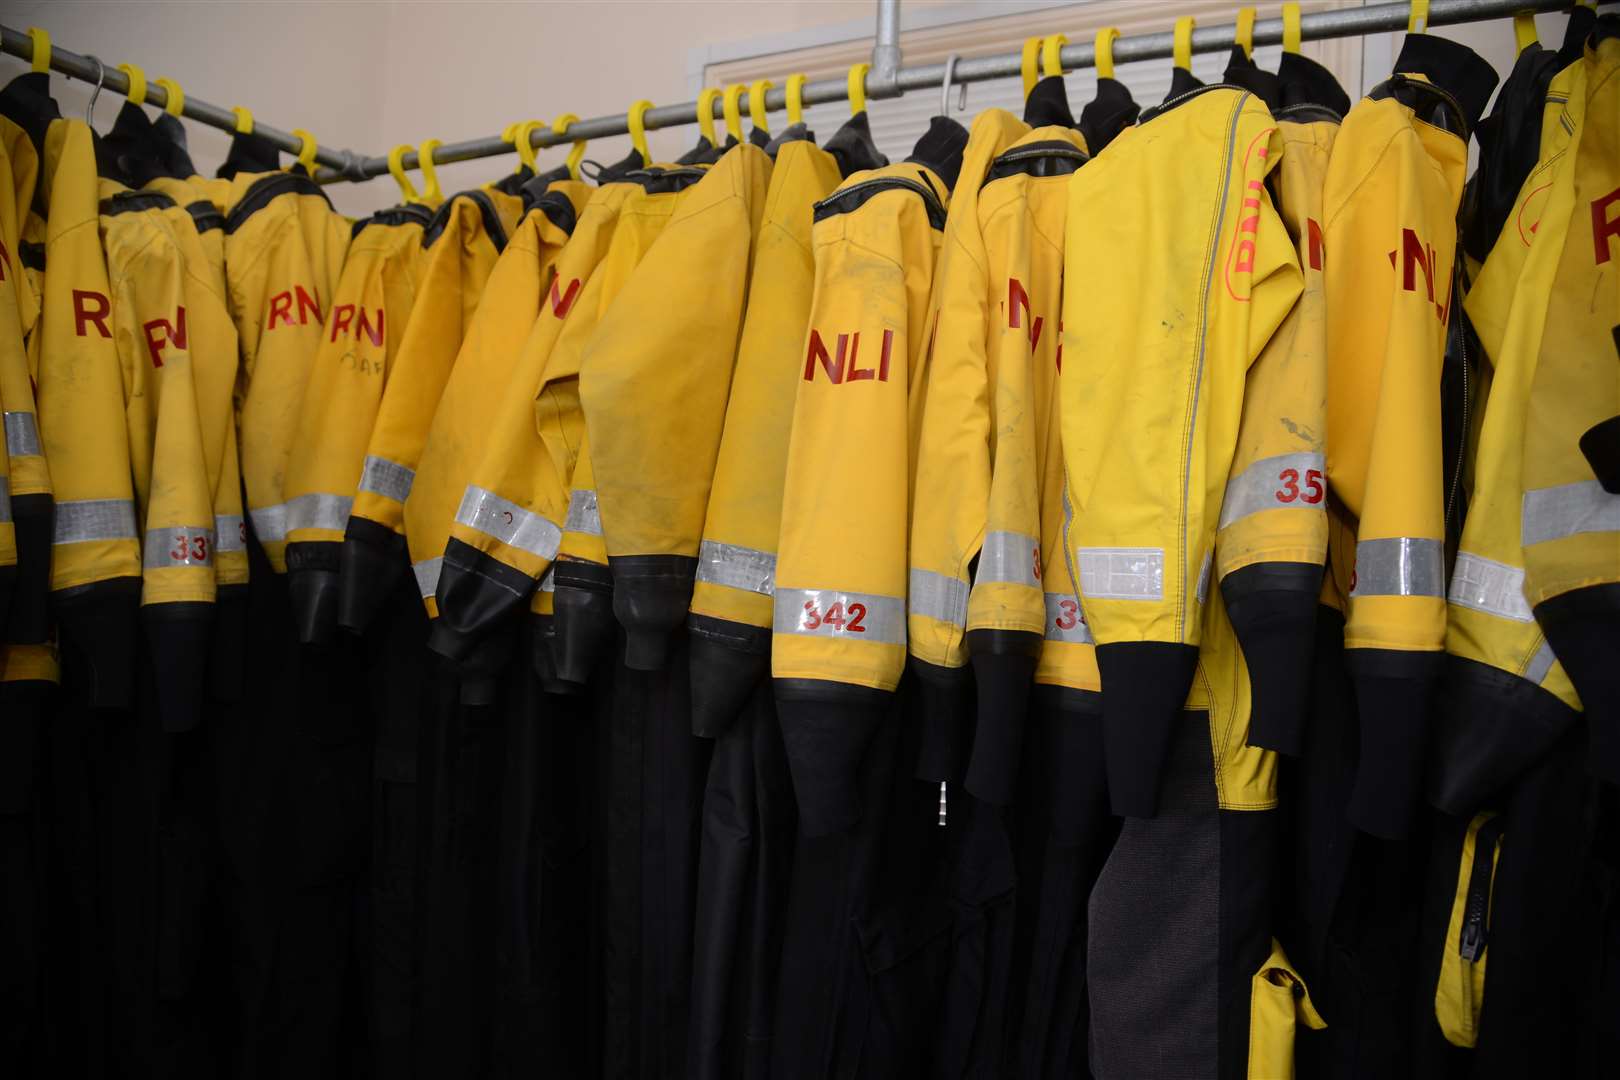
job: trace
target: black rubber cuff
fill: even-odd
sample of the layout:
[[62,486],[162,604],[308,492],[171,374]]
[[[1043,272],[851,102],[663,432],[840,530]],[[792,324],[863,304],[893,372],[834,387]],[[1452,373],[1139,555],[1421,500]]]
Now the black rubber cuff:
[[17,581],[18,569],[15,564],[0,566],[0,627],[4,627],[8,620],[12,595]]
[[716,738],[728,730],[762,680],[769,676],[770,630],[765,628],[692,613],[688,618],[690,649],[689,657],[691,688],[692,733],[697,737]]
[[537,586],[537,580],[454,537],[446,545],[436,592],[438,614],[429,643],[430,648],[453,661],[459,661],[499,625],[522,610]]
[[1470,659],[1447,655],[1444,660],[1427,785],[1429,802],[1450,816],[1471,817],[1498,793],[1536,764],[1581,716],[1554,695],[1521,677]]
[[1567,672],[1581,700],[1589,728],[1588,770],[1595,776],[1612,784],[1620,784],[1620,584],[1610,583],[1570,591],[1536,605],[1535,613],[1557,658]]
[[558,679],[583,687],[612,648],[618,625],[613,613],[612,576],[608,566],[566,558],[555,563],[553,569],[555,589],[554,605],[555,619],[554,657]]
[[973,729],[974,682],[972,670],[967,667],[953,668],[927,663],[915,657],[908,657],[908,668],[915,677],[921,732],[915,775],[917,779],[932,783],[958,783],[966,770]]
[[1159,642],[1125,642],[1099,645],[1096,650],[1103,691],[1105,759],[1112,810],[1119,816],[1149,818],[1155,815],[1159,789],[1174,726],[1181,715],[1197,665],[1198,653],[1196,646]]
[[808,837],[829,835],[846,829],[860,821],[864,811],[860,796],[860,766],[870,741],[891,706],[892,695],[862,687],[808,680],[775,680],[775,692],[785,748],[800,814],[800,829]]
[[1062,687],[1036,686],[1032,714],[1036,718],[1039,744],[1047,778],[1053,835],[1060,843],[1070,843],[1090,836],[1109,813],[1103,739],[1101,694]]
[[367,519],[350,516],[340,556],[340,588],[337,620],[340,626],[357,634],[363,634],[381,611],[399,574],[409,571],[409,558],[405,537]]
[[44,681],[29,680],[0,682],[0,715],[5,719],[0,725],[0,815],[24,814],[31,803],[34,781],[39,762],[39,741],[50,699],[56,688],[54,684]]
[[1031,633],[979,630],[967,634],[977,692],[975,732],[965,782],[968,792],[982,801],[994,805],[1011,804],[1016,793],[1029,700],[1041,637]]
[[1432,708],[1431,698],[1442,653],[1373,649],[1347,649],[1346,658],[1356,691],[1360,736],[1360,751],[1356,776],[1347,810],[1347,819],[1360,830],[1385,839],[1404,838],[1417,807]]
[[168,603],[147,605],[141,607],[141,618],[154,668],[155,682],[163,731],[173,733],[191,731],[201,723],[205,711],[209,643],[214,627],[213,605],[205,603]]
[[87,687],[88,702],[94,708],[126,708],[131,704],[138,626],[138,613],[142,584],[140,578],[118,578],[52,593],[64,652],[77,653],[86,665],[90,676]]
[[288,590],[298,642],[305,645],[324,646],[331,644],[336,635],[340,593],[339,572],[342,544],[338,542],[300,542],[287,545],[286,552]]
[[609,566],[613,576],[614,613],[626,632],[626,665],[634,671],[661,671],[667,663],[670,640],[674,632],[686,622],[697,565],[696,557],[674,555],[609,556]]
[[45,642],[50,633],[50,585],[54,507],[52,496],[44,494],[12,496],[12,511],[18,557],[16,583],[13,589],[10,609],[4,627],[4,641],[17,644],[36,644]]
[[[1592,427],[1581,437],[1579,445],[1593,472],[1606,492],[1620,495],[1620,415],[1600,422]],[[1620,339],[1620,327],[1615,334]]]
[[1246,662],[1252,694],[1247,744],[1295,757],[1303,752],[1315,619],[1323,572],[1322,566],[1302,563],[1258,563],[1236,570],[1221,581],[1222,597]]

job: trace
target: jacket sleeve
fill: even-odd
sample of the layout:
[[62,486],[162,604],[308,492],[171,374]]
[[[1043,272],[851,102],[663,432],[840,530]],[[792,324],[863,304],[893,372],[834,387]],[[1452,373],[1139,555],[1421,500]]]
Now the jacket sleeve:
[[[15,574],[7,616],[0,626],[0,641],[15,643],[43,643],[48,633],[48,602],[51,561],[52,492],[49,473],[42,451],[26,342],[19,329],[18,337],[0,336],[0,406],[3,410],[4,437],[8,461],[8,506],[15,547]],[[15,276],[20,280],[24,272],[20,264],[15,266]],[[12,297],[15,312],[15,295],[9,287],[4,291]]]
[[626,664],[636,670],[660,670],[666,663],[670,635],[686,620],[748,287],[749,274],[772,163],[761,149],[748,143],[734,148],[682,197],[671,219],[612,303],[585,350],[578,389],[588,430],[606,551],[614,582],[614,610],[626,633]]
[[37,403],[41,447],[50,465],[55,504],[51,576],[54,607],[64,649],[80,655],[92,671],[88,693],[94,706],[122,707],[131,697],[136,616],[141,590],[141,562],[124,411],[124,388],[113,330],[112,302],[99,231],[98,185],[89,128],[66,120],[67,132],[50,197],[42,313]]
[[1321,265],[1312,240],[1312,229],[1320,230],[1320,196],[1327,149],[1315,146],[1311,125],[1285,125],[1293,130],[1281,168],[1281,215],[1296,248],[1303,275],[1303,292],[1247,373],[1238,436],[1218,519],[1215,568],[1226,609],[1246,662],[1251,688],[1248,744],[1292,755],[1302,752],[1313,630],[1327,545],[1325,437],[1326,368]]

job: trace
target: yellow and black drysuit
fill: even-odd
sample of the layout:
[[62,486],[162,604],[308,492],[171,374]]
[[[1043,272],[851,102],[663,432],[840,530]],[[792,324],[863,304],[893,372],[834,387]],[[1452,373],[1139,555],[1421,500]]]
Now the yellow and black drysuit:
[[[732,149],[681,197],[669,220],[597,328],[580,361],[579,395],[589,440],[605,549],[613,576],[615,612],[627,635],[626,664],[639,671],[664,667],[669,635],[684,622],[691,598],[710,487],[731,385],[731,376],[772,164],[762,148],[744,143]],[[688,268],[708,258],[713,269],[709,275],[693,275]],[[649,326],[644,312],[664,304],[664,316]]]
[[1452,296],[1457,211],[1466,165],[1466,140],[1497,80],[1489,65],[1465,47],[1426,35],[1408,35],[1392,74],[1351,111],[1337,136],[1325,186],[1323,222],[1328,352],[1327,456],[1334,526],[1328,593],[1341,598],[1346,620],[1344,642],[1360,715],[1360,765],[1348,808],[1351,823],[1377,836],[1396,837],[1404,832],[1415,803],[1428,725],[1430,698],[1445,632],[1444,495],[1441,455],[1441,366]]
[[288,580],[299,639],[306,644],[328,642],[336,627],[339,553],[374,422],[416,299],[425,252],[422,235],[433,213],[417,203],[383,211],[356,223],[303,400],[285,481]]
[[367,629],[395,579],[407,566],[405,506],[438,403],[489,277],[512,230],[523,215],[523,198],[492,187],[459,193],[441,207],[422,237],[427,250],[415,304],[371,431],[345,537],[340,579],[339,623],[354,630]]

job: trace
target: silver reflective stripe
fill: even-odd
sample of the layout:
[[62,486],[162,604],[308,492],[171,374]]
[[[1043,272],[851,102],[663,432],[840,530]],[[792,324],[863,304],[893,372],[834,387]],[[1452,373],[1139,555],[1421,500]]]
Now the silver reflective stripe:
[[12,515],[9,484],[9,477],[0,477],[0,523],[8,523],[13,520]]
[[205,526],[178,526],[147,530],[143,543],[143,564],[144,568],[159,569],[186,566],[213,566],[214,531]]
[[1212,551],[1206,554],[1202,563],[1196,586],[1196,598],[1201,605],[1207,601],[1208,589],[1212,571],[1213,555]]
[[311,493],[296,497],[286,503],[286,527],[289,531],[297,529],[322,529],[340,532],[345,531],[352,506],[352,497],[323,493]]
[[1405,537],[1361,540],[1357,545],[1352,596],[1426,596],[1441,597],[1445,596],[1442,542],[1434,539]]
[[53,543],[58,545],[81,542],[135,539],[137,535],[135,508],[131,500],[100,500],[59,501],[55,505],[55,527]]
[[245,550],[246,533],[244,519],[239,515],[215,515],[216,552],[236,552]]
[[255,509],[250,508],[249,512],[255,532],[261,543],[266,543],[284,540],[286,535],[286,508],[284,504]]
[[548,567],[541,579],[539,585],[539,591],[545,593],[555,593],[556,588],[553,568]]
[[435,595],[442,568],[443,557],[439,556],[413,563],[412,569],[419,589],[420,596],[425,599]]
[[703,540],[700,547],[696,577],[699,581],[769,596],[774,593],[774,572],[776,558],[774,554],[742,546]]
[[41,450],[35,414],[13,411],[3,413],[6,447],[9,456],[40,456]]
[[1534,615],[1522,592],[1526,573],[1521,569],[1463,551],[1458,553],[1449,590],[1449,603],[1519,622],[1531,622]]
[[1047,593],[1045,597],[1046,621],[1044,636],[1047,641],[1080,644],[1093,644],[1094,639],[1085,620],[1077,598],[1068,595]]
[[934,572],[913,568],[909,575],[908,609],[911,614],[923,616],[960,627],[965,626],[970,589],[966,582]]
[[468,485],[458,509],[455,521],[511,546],[548,560],[555,558],[563,531],[551,521],[487,490],[475,485]]
[[1079,563],[1081,593],[1095,599],[1163,600],[1164,551],[1157,548],[1077,548],[1076,553]]
[[1039,589],[1040,582],[1035,569],[1039,561],[1039,541],[1030,536],[1008,531],[989,531],[986,536],[979,557],[974,583],[989,582],[1022,584]]
[[1521,544],[1528,545],[1559,539],[1582,533],[1603,532],[1620,532],[1620,496],[1606,492],[1598,481],[1593,480],[1526,491],[1522,500]]
[[415,475],[414,470],[386,459],[368,455],[364,460],[362,475],[358,486],[359,490],[379,495],[403,504],[412,489]]
[[[1325,510],[1325,459],[1321,453],[1298,452],[1261,459],[1252,463],[1237,476],[1230,479],[1225,491],[1218,528],[1224,529],[1240,519],[1265,510],[1284,509]],[[1308,473],[1317,471],[1315,501],[1310,501],[1311,483]]]
[[565,531],[588,535],[602,536],[602,527],[598,509],[596,490],[577,489],[571,492],[564,527]]
[[773,628],[774,633],[850,639],[890,645],[904,645],[906,640],[904,604],[897,597],[830,590],[779,589],[775,593]]
[[1528,664],[1524,674],[1525,678],[1535,684],[1540,685],[1550,671],[1553,664],[1556,660],[1556,656],[1549,643],[1544,638],[1541,645]]

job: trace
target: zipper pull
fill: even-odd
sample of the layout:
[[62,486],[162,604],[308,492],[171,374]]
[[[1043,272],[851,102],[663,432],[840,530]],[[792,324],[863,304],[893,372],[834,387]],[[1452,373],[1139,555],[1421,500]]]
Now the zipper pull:
[[1483,950],[1484,943],[1483,922],[1483,913],[1475,910],[1469,910],[1460,934],[1459,953],[1464,960],[1470,963],[1476,962]]

